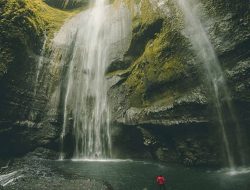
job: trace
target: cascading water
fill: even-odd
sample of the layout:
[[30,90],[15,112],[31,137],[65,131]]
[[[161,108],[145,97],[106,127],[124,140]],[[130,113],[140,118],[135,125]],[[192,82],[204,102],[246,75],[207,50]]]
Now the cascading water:
[[[87,30],[79,31],[78,35],[84,37],[76,41],[79,45],[80,48],[76,50],[75,54],[74,54],[69,67],[69,76],[64,105],[64,112],[63,131],[60,137],[63,139],[65,135],[65,129],[68,123],[70,113],[71,111],[74,122],[74,131],[76,143],[75,152],[75,157],[97,157],[110,156],[110,150],[109,121],[109,109],[107,103],[107,98],[106,94],[107,92],[105,78],[104,76],[108,61],[107,53],[108,45],[108,39],[102,36],[108,32],[102,26],[108,21],[104,20],[105,16],[104,1],[102,0],[96,2],[95,8],[91,11],[91,15],[85,24]],[[73,109],[68,111],[68,107],[73,103]],[[86,34],[81,34],[82,31]]]
[[[196,3],[191,0],[177,0],[178,4],[183,13],[185,21],[185,34],[190,40],[194,50],[203,64],[206,71],[207,79],[211,86],[211,90],[213,93],[214,98],[213,98],[216,111],[220,127],[221,127],[222,136],[227,157],[230,168],[234,168],[235,164],[235,155],[241,159],[240,164],[244,164],[244,156],[241,151],[242,143],[240,137],[240,128],[232,106],[230,94],[218,59],[211,43],[205,30],[202,25],[201,21],[197,15],[198,15],[194,5]],[[235,134],[234,139],[229,138],[229,133],[230,128],[234,128]],[[235,143],[237,144],[237,148],[231,148],[236,146],[234,144]],[[236,149],[238,149],[236,153],[232,153]],[[230,120],[230,124],[229,126],[228,120]]]
[[108,85],[105,76],[105,72],[109,64],[116,59],[121,59],[126,50],[128,49],[131,38],[131,20],[129,10],[121,4],[118,8],[107,4],[106,0],[96,0],[92,8],[77,15],[65,24],[54,38],[51,50],[52,52],[49,71],[55,75],[59,75],[59,84],[51,97],[50,108],[50,112],[59,108],[63,116],[63,129],[61,135],[61,141],[62,147],[60,159],[65,159],[64,148],[64,142],[67,134],[71,131],[75,142],[74,154],[73,157],[77,159],[94,159],[107,158],[111,157],[110,116],[107,95]]
[[45,33],[44,38],[44,40],[43,45],[41,50],[41,54],[39,58],[36,70],[36,72],[35,85],[36,85],[34,89],[34,95],[36,95],[37,91],[37,87],[39,86],[39,82],[40,74],[42,70],[42,66],[45,54],[46,47],[47,41],[47,36]]

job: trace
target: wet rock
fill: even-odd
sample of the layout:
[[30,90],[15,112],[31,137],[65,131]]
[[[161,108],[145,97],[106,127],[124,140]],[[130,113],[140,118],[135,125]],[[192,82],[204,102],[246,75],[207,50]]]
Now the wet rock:
[[169,154],[170,155],[172,155],[168,153],[168,149],[166,148],[158,148],[156,152],[156,155],[159,160],[164,161],[168,161]]
[[51,164],[52,161],[47,160],[43,160],[40,153],[51,154],[50,150],[41,149],[37,149],[35,152],[28,154],[24,157],[13,160],[9,168],[1,174],[6,174],[10,173],[14,171],[16,173],[11,177],[9,183],[3,189],[12,190],[21,189],[30,190],[34,189],[41,190],[50,189],[55,190],[59,189],[72,190],[78,189],[109,190],[113,189],[110,184],[104,181],[86,177],[82,177],[75,174],[71,174],[65,173],[59,171],[55,168],[53,168],[53,163]]
[[128,62],[121,60],[114,60],[116,61],[112,61],[110,65],[108,67],[106,71],[108,73],[119,70],[123,70],[129,67]]
[[31,190],[35,189],[40,190],[45,190],[47,189],[56,190],[60,189],[65,190],[74,190],[78,189],[89,190],[112,190],[112,188],[106,185],[101,182],[95,180],[85,179],[73,179],[69,180],[65,179],[53,179],[55,180],[47,179],[43,179],[43,181],[40,180],[35,178],[31,178],[27,179],[23,179],[19,181],[16,181],[14,185],[9,186],[3,189],[11,190],[22,189]]
[[163,24],[163,19],[161,18],[157,18],[157,19],[144,25],[139,25],[135,27],[133,31],[133,35],[130,47],[125,57],[128,56],[132,56],[132,57],[141,55],[148,41],[154,38],[154,35],[159,32],[160,32],[161,29]]
[[64,0],[42,0],[45,2],[49,5],[54,7],[68,9],[78,8],[87,4],[88,2],[88,0],[72,0],[68,1]]
[[57,160],[59,157],[59,153],[50,149],[42,148],[43,147],[39,147],[37,148],[33,151],[27,154],[28,157],[34,157],[42,159],[46,159]]
[[[148,157],[168,161],[176,159],[186,165],[199,165],[213,163],[220,157],[217,153],[220,149],[217,124],[216,125],[211,97],[208,89],[201,64],[197,59],[188,40],[183,34],[183,24],[182,15],[172,0],[164,2],[159,9],[157,1],[144,0],[140,4],[140,8],[133,20],[133,33],[130,47],[122,59],[115,59],[106,71],[110,89],[108,93],[110,101],[112,114],[112,122],[118,125],[119,130],[114,128],[114,144],[120,148],[115,148],[117,155],[137,157]],[[13,1],[16,6],[9,6],[12,10],[7,10],[8,6],[4,6],[10,1],[2,1],[0,5],[0,9],[14,19],[1,19],[0,52],[0,145],[4,144],[0,150],[0,156],[15,156],[37,149],[32,153],[32,157],[57,158],[56,154],[36,147],[43,147],[58,150],[61,127],[60,115],[56,115],[54,120],[43,116],[47,113],[46,104],[49,100],[46,93],[48,89],[42,87],[39,91],[38,95],[34,98],[33,88],[36,66],[39,57],[41,45],[44,38],[44,32],[47,25],[60,26],[62,18],[68,17],[61,11],[56,14],[59,20],[46,21],[43,16],[50,18],[51,13],[40,13],[28,5],[34,1]],[[232,94],[232,101],[235,106],[240,123],[246,130],[247,138],[250,134],[249,122],[250,96],[249,44],[250,39],[249,26],[249,6],[247,1],[224,0],[213,1],[209,0],[199,0],[196,7],[200,9],[200,18],[218,57]],[[45,0],[48,4],[59,7],[63,7],[61,0]],[[81,6],[72,2],[64,8],[71,8]],[[71,136],[67,147],[70,149]],[[31,179],[32,183],[36,183],[36,179]],[[168,155],[174,155],[170,160]],[[39,176],[45,174],[40,172]],[[44,188],[42,183],[40,188]]]
[[[130,54],[130,67],[121,69],[128,71],[126,77],[115,77],[110,89],[109,94],[112,110],[112,118],[115,123],[130,127],[141,127],[146,130],[150,129],[144,140],[144,147],[151,146],[150,153],[154,158],[167,161],[168,154],[177,154],[174,158],[186,165],[202,165],[222,163],[221,147],[219,141],[220,137],[214,109],[212,103],[212,94],[210,93],[202,65],[195,55],[187,38],[183,36],[183,23],[180,12],[174,1],[162,2],[161,7],[157,7],[157,1],[151,4],[146,0],[140,4],[140,10],[133,20],[133,36],[131,46],[125,57]],[[242,1],[226,0],[212,1],[199,0],[196,6],[200,10],[199,15],[203,26],[216,51],[231,92],[233,104],[241,125],[246,130],[245,134],[249,134],[249,112],[250,108],[249,99],[250,95],[249,90],[249,36],[249,12],[247,3]],[[159,30],[148,33],[147,27],[160,21]],[[116,73],[114,62],[112,73]],[[152,139],[156,139],[157,143],[153,145]],[[141,45],[140,41],[148,42]],[[172,142],[168,142],[167,138],[172,139]],[[186,139],[192,139],[190,143]],[[163,11],[164,7],[169,7]],[[157,14],[163,12],[167,14]]]
[[127,159],[134,158],[141,159],[148,158],[152,158],[151,154],[147,149],[144,144],[143,134],[142,134],[140,129],[135,127],[130,127],[124,126],[118,125],[120,126],[113,126],[112,133],[112,156],[116,158],[129,158]]
[[[1,1],[0,8],[3,16],[0,19],[1,24],[0,37],[0,88],[0,144],[5,144],[0,149],[0,156],[5,157],[21,155],[33,150],[38,147],[49,147],[57,150],[58,138],[60,131],[60,125],[50,122],[48,118],[43,118],[48,112],[47,106],[48,98],[48,88],[42,85],[35,84],[37,73],[37,69],[39,60],[48,58],[49,51],[46,46],[45,39],[50,40],[53,36],[55,31],[59,29],[65,19],[77,13],[77,12],[58,10],[60,9],[53,9],[45,3],[41,2],[38,6],[37,3],[31,0],[26,0],[20,1],[15,0],[11,1]],[[48,77],[51,84],[53,76],[49,75]],[[33,90],[39,86],[39,88],[36,92]],[[42,72],[38,81],[40,83]],[[41,49],[44,43],[44,50]]]
[[[128,109],[125,114],[124,117],[117,120],[118,123],[126,124],[131,125],[152,125],[171,126],[184,124],[199,123],[207,123],[209,120],[209,118],[204,117],[207,107],[207,100],[204,95],[199,93],[197,89],[192,92],[181,97],[170,104],[165,106],[153,106],[145,108],[137,108],[133,107]],[[192,110],[194,106],[197,109]],[[203,109],[203,113],[201,112]]]
[[[0,151],[0,155],[8,156],[12,156],[21,155],[25,153],[33,150],[37,147],[49,147],[52,149],[56,149],[58,145],[57,144],[57,140],[59,131],[58,130],[55,126],[48,123],[40,125],[36,124],[35,124],[31,121],[19,121],[14,124],[9,123],[9,128],[5,127],[5,130],[0,133],[0,141],[1,143],[5,143],[5,147],[2,147]],[[11,139],[11,141],[8,140]]]

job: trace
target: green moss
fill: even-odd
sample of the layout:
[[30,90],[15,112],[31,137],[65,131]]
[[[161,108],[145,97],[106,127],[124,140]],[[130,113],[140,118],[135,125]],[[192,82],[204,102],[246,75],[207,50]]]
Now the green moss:
[[38,54],[46,31],[48,38],[52,38],[54,33],[62,26],[66,19],[76,14],[80,10],[64,11],[53,8],[49,6],[41,0],[10,0],[6,1],[0,1],[0,47],[0,80],[4,74],[8,72],[9,65],[10,65],[14,62],[21,62],[19,55],[23,55],[24,54],[18,51],[31,51]]
[[71,1],[63,0],[42,0],[45,2],[49,5],[55,7],[65,9],[71,9],[83,6],[83,5],[87,4],[88,1],[86,0],[69,0]]
[[71,17],[73,16],[82,10],[82,8],[71,10],[62,10],[55,8],[49,6],[41,0],[26,0],[28,6],[30,10],[32,10],[36,16],[42,20],[45,25],[45,28],[48,32],[49,38],[50,36],[51,38],[55,31],[59,30],[59,29],[65,21],[66,19]]
[[[155,35],[155,39],[151,40],[148,42],[142,55],[135,61],[131,67],[131,73],[127,80],[124,84],[132,91],[131,100],[131,104],[134,106],[146,106],[148,105],[151,92],[155,93],[159,92],[159,94],[163,95],[165,93],[156,88],[161,88],[166,84],[172,83],[177,80],[184,75],[185,71],[185,61],[182,59],[181,52],[176,50],[185,44],[185,40],[178,31],[178,25],[175,25],[175,27],[168,27],[170,23],[169,23],[159,33]],[[169,92],[169,97],[171,97],[173,93]]]
[[[170,12],[169,12],[168,16],[162,14],[161,11],[154,9],[150,1],[148,0],[143,0],[141,3],[141,15],[135,15],[133,19],[133,35],[131,45],[128,51],[129,56],[133,57],[132,63],[129,68],[125,69],[130,72],[126,80],[123,85],[127,88],[130,106],[141,107],[145,107],[157,104],[158,105],[173,103],[174,99],[180,96],[190,85],[182,82],[187,72],[188,67],[186,64],[186,57],[190,56],[191,52],[186,48],[189,43],[181,33],[183,26],[182,16],[178,11],[173,3],[169,1],[168,4]],[[157,25],[157,30],[155,30]]]
[[149,0],[143,0],[141,3],[141,12],[140,19],[142,24],[148,24],[154,22],[154,20],[155,20],[160,17],[160,14],[159,13],[154,11],[153,7]]
[[181,61],[177,56],[177,58],[173,57],[175,58],[170,58],[163,66],[161,69],[161,71],[158,76],[158,80],[159,82],[166,81],[174,80],[175,78],[179,78],[185,71],[185,67]]
[[129,75],[131,71],[128,69],[124,70],[117,70],[110,72],[106,73],[106,77],[110,77],[117,76],[125,77]]

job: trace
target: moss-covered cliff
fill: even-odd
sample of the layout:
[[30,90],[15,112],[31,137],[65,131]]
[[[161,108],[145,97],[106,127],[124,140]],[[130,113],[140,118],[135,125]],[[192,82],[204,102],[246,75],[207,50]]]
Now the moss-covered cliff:
[[[123,59],[114,61],[107,70],[107,77],[111,85],[108,94],[111,105],[113,133],[113,150],[114,156],[120,157],[151,158],[171,162],[179,162],[189,165],[200,165],[221,164],[223,160],[220,131],[213,106],[212,95],[208,88],[202,63],[193,49],[189,38],[185,34],[184,15],[174,0],[144,0],[138,1],[124,0],[130,8],[133,19],[131,44]],[[59,29],[66,19],[76,14],[79,10],[74,8],[82,5],[86,1],[42,0],[0,0],[0,140],[0,144],[6,144],[6,146],[0,149],[0,155],[17,154],[26,152],[40,146],[58,150],[58,142],[61,126],[57,121],[48,119],[41,123],[41,118],[46,112],[44,108],[48,100],[46,89],[41,89],[34,98],[33,86],[37,65],[41,55],[41,48],[46,35],[49,42],[55,32]],[[250,81],[249,46],[250,42],[249,7],[248,1],[224,0],[197,0],[197,7],[202,25],[217,55],[232,95],[232,102],[246,137],[250,136],[249,122],[250,108]],[[249,145],[249,140],[243,143]],[[65,6],[65,1],[70,3]],[[57,76],[47,76],[52,78]]]
[[76,14],[79,10],[64,11],[49,6],[41,0],[1,0],[0,3],[0,86],[0,143],[6,145],[0,149],[0,154],[6,155],[26,152],[39,144],[48,144],[51,138],[55,138],[55,129],[48,126],[42,127],[33,121],[30,113],[31,109],[36,112],[41,113],[47,101],[47,98],[45,93],[34,98],[33,93],[34,82],[36,73],[37,64],[40,57],[41,49],[46,36],[48,44],[55,33],[67,19]]
[[[113,109],[113,121],[124,128],[129,125],[133,125],[135,130],[143,136],[144,149],[148,151],[153,158],[169,161],[178,160],[183,163],[196,165],[203,164],[217,164],[223,162],[219,130],[213,108],[212,95],[207,86],[205,72],[193,49],[190,41],[184,34],[184,21],[182,12],[175,1],[158,1],[142,0],[137,6],[137,11],[133,20],[133,36],[130,47],[122,61],[117,64],[121,65],[107,74],[110,79],[116,78],[117,83],[111,87],[109,94]],[[221,63],[231,91],[233,95],[233,103],[239,112],[238,116],[242,127],[248,131],[249,121],[249,91],[247,87],[249,83],[249,36],[249,10],[246,1],[232,1],[222,0],[218,2],[212,1],[198,1],[197,5],[201,11],[201,21],[213,45]],[[128,126],[128,130],[133,129]]]
[[1,10],[0,25],[1,28],[0,33],[0,49],[1,47],[0,56],[0,78],[8,71],[8,67],[11,63],[22,60],[18,56],[24,52],[23,50],[27,51],[31,50],[36,51],[33,53],[39,54],[42,42],[46,34],[50,39],[54,32],[60,28],[65,19],[75,14],[75,11],[68,12],[57,9],[50,7],[44,3],[40,0],[10,0],[6,1],[2,0],[0,3],[0,12]]

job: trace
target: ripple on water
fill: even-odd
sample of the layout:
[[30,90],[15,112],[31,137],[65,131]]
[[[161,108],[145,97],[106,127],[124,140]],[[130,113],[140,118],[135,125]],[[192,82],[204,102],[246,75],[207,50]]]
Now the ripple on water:
[[72,159],[68,160],[58,160],[61,161],[66,161],[81,162],[133,162],[133,160],[129,159]]

